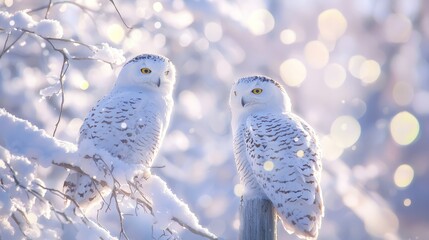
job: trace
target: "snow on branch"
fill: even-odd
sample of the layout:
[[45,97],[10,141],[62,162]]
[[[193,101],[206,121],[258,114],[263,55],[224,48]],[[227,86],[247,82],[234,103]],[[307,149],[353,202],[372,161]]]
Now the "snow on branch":
[[[144,171],[134,170],[139,168],[121,161],[113,157],[105,150],[96,148],[90,141],[85,141],[80,144],[79,149],[73,144],[55,139],[27,121],[18,118],[0,108],[0,125],[2,129],[0,133],[0,203],[0,225],[9,231],[0,234],[0,238],[23,236],[36,239],[50,238],[54,235],[72,234],[75,239],[89,238],[115,239],[115,237],[126,239],[147,234],[141,230],[143,225],[151,225],[152,238],[159,239],[176,239],[175,231],[170,227],[175,223],[198,235],[211,239],[217,239],[217,237],[199,224],[198,219],[190,210],[188,206],[176,197],[163,180]],[[98,184],[109,189],[110,193],[102,198],[99,209],[91,212],[80,209],[79,205],[59,190],[45,186],[44,180],[38,178],[35,163],[47,167],[55,165],[66,171],[74,171],[89,176]],[[63,209],[57,207],[44,197],[47,191],[60,198],[71,201],[71,206]],[[114,217],[120,225],[116,230],[109,223]],[[41,231],[45,228],[54,230],[50,231]]]
[[[65,77],[70,65],[70,60],[96,60],[115,66],[125,63],[125,58],[121,49],[117,49],[110,46],[106,43],[101,43],[101,48],[95,45],[88,44],[71,39],[63,38],[63,28],[59,21],[52,19],[44,19],[36,21],[28,14],[29,10],[21,10],[12,14],[5,11],[0,11],[0,33],[6,34],[6,39],[3,45],[3,48],[0,53],[0,59],[13,48],[24,35],[28,35],[33,37],[38,41],[42,40],[46,44],[50,46],[53,51],[61,54],[63,60],[58,79],[59,84],[54,85],[40,91],[42,96],[51,96],[56,93],[61,95],[61,99],[60,110],[53,134],[54,137],[62,117],[64,101],[64,85]],[[74,56],[70,54],[69,49],[73,48],[79,46],[85,48],[91,52],[87,55],[83,56]],[[47,7],[46,18],[53,3],[51,2]],[[123,20],[113,1],[111,1],[122,20]],[[14,33],[18,33],[18,36],[13,39]]]

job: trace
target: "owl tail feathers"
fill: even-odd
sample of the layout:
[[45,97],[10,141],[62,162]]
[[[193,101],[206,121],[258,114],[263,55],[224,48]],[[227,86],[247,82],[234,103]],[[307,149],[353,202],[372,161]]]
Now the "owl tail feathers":
[[[294,234],[300,238],[301,239],[317,239],[318,235],[318,231],[320,227],[320,220],[322,219],[317,219],[316,220],[317,216],[309,216],[311,215],[304,216],[300,218],[296,218],[296,216],[291,215],[289,220],[285,217],[278,215],[280,219],[285,230],[290,234]],[[293,220],[294,216],[296,220]]]
[[70,202],[69,198],[74,199],[75,199],[75,196],[77,188],[77,184],[79,179],[79,175],[82,175],[77,173],[72,173],[70,174],[69,174],[64,182],[63,187],[63,191],[64,193],[68,198],[65,199],[65,203],[66,207],[70,204]]
[[[78,204],[81,209],[86,209],[92,206],[96,203],[101,199],[100,195],[105,195],[105,189],[101,186],[97,184],[89,177],[85,175],[78,173],[70,173],[64,182],[63,188],[65,195],[74,200]],[[70,205],[70,200],[66,200],[66,206]]]

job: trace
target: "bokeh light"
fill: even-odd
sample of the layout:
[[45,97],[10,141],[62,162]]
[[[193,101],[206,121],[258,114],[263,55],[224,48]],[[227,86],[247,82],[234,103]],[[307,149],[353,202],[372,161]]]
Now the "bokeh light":
[[356,78],[360,78],[361,74],[361,67],[363,63],[364,63],[366,59],[364,56],[360,55],[353,55],[349,60],[348,65],[348,69],[351,74]]
[[295,43],[296,39],[296,34],[293,30],[289,29],[284,29],[280,34],[280,38],[283,44],[289,45],[290,44]]
[[[232,146],[231,113],[227,102],[232,82],[245,75],[260,74],[280,80],[289,96],[293,111],[316,129],[323,158],[322,189],[326,212],[319,235],[319,239],[387,239],[391,240],[423,238],[429,228],[424,202],[427,197],[424,188],[429,179],[427,157],[429,102],[429,54],[429,25],[428,2],[420,0],[400,1],[346,1],[331,0],[314,3],[307,1],[190,1],[132,0],[114,1],[122,19],[110,1],[95,0],[65,2],[55,1],[49,12],[40,1],[4,0],[0,12],[0,45],[7,47],[17,40],[14,45],[0,56],[0,107],[35,124],[51,136],[59,114],[61,99],[59,77],[63,61],[61,54],[53,49],[49,42],[30,33],[21,34],[19,30],[9,29],[11,21],[15,27],[21,24],[16,20],[12,21],[6,17],[24,9],[37,22],[45,18],[57,20],[64,28],[63,41],[52,40],[56,48],[67,52],[69,67],[64,79],[65,102],[56,138],[77,144],[79,129],[92,106],[110,91],[121,68],[121,64],[106,64],[101,56],[115,60],[119,55],[128,60],[141,53],[161,54],[171,59],[178,71],[175,85],[173,114],[152,172],[167,182],[173,192],[187,203],[202,225],[223,239],[237,239],[240,223],[239,210],[241,197],[246,193],[237,173]],[[47,186],[62,185],[56,172],[41,171],[39,175],[47,181]],[[277,161],[263,161],[262,169],[274,175]],[[194,234],[173,224],[182,239],[196,239]],[[304,146],[289,153],[297,159],[308,157]],[[278,225],[278,239],[287,239],[291,237]],[[131,122],[118,122],[115,127],[130,127]],[[298,144],[304,139],[292,137],[292,144]],[[91,49],[101,49],[99,56],[92,55]],[[46,226],[37,213],[40,225]],[[30,221],[35,221],[35,215],[30,214]]]
[[410,165],[406,164],[401,164],[396,170],[394,174],[394,182],[396,186],[400,188],[404,188],[410,185],[413,180],[414,176],[414,171],[412,167]]
[[161,2],[155,2],[154,1],[153,6],[154,11],[159,13],[160,12],[163,10],[163,6]]
[[307,71],[303,63],[297,59],[292,58],[285,61],[280,65],[280,73],[281,77],[286,84],[293,87],[299,86],[305,79],[307,75]]
[[303,150],[299,150],[296,152],[296,156],[299,158],[305,157],[304,156],[305,154]]
[[336,63],[332,63],[327,66],[324,70],[323,78],[326,85],[331,88],[333,89],[338,88],[342,86],[346,78],[346,71],[342,65]]
[[187,90],[183,90],[179,95],[179,102],[184,108],[184,112],[188,118],[196,120],[202,118],[202,109],[199,98],[191,91]]
[[160,29],[162,27],[162,23],[160,21],[156,21],[154,24],[154,28],[156,29]]
[[407,82],[403,81],[400,81],[395,83],[392,93],[395,103],[401,106],[405,106],[411,103],[413,99],[414,93],[414,91],[412,85]]
[[243,185],[239,183],[235,185],[234,188],[234,193],[237,197],[241,197],[244,193],[245,189],[244,185]]
[[80,82],[80,87],[79,85],[80,89],[85,90],[87,90],[89,87],[89,82],[85,80],[84,80]]
[[222,26],[219,24],[215,22],[210,22],[206,24],[204,31],[206,38],[211,42],[215,42],[219,41],[222,37]]
[[329,59],[329,52],[327,48],[322,42],[318,41],[312,41],[308,43],[307,43],[304,49],[304,54],[307,62],[312,68],[319,69],[323,68],[328,63]]
[[272,161],[268,160],[269,161],[265,161],[263,166],[265,171],[272,171],[274,167],[274,163]]
[[334,41],[336,40],[343,35],[347,28],[347,21],[342,13],[337,9],[328,9],[319,14],[318,19],[318,25],[319,31],[321,35],[325,40]]
[[4,0],[4,3],[6,7],[11,7],[13,4],[14,0]]
[[[190,144],[188,136],[182,131],[178,130],[173,130],[168,136],[169,140],[170,138],[169,144],[166,144],[166,147],[173,150],[178,151],[186,151],[190,146]],[[197,177],[201,180],[203,179],[203,176],[198,175]],[[198,167],[196,166],[195,166],[196,168]]]
[[367,84],[375,82],[379,77],[381,72],[380,65],[374,60],[364,60],[360,66],[359,73],[359,77],[362,81],[363,83]]
[[124,29],[123,29],[121,25],[115,23],[108,26],[107,31],[108,38],[113,42],[117,44],[121,42],[123,39],[125,35]]
[[330,136],[328,135],[321,138],[321,144],[323,151],[323,157],[328,160],[335,160],[339,158],[342,154],[343,152],[343,148],[336,143],[336,141]]
[[410,198],[406,198],[405,200],[404,198],[403,204],[405,207],[409,207],[412,203],[412,202]]
[[402,43],[407,42],[410,38],[412,31],[413,27],[411,21],[405,15],[399,14],[392,14],[387,17],[387,18],[385,22],[384,31],[385,37],[387,41],[394,43]]
[[410,113],[406,111],[404,111],[395,115],[392,119],[390,123],[390,132],[392,137],[394,141],[400,145],[408,145],[415,141],[419,133],[420,129],[419,123],[415,116]]
[[359,138],[361,134],[361,127],[358,121],[354,117],[345,115],[346,116],[341,116],[335,119],[331,126],[330,133],[332,138],[338,146],[345,148],[351,147],[356,143]]
[[250,14],[246,20],[246,25],[249,30],[255,35],[261,35],[265,34],[269,32],[274,28],[275,22],[274,18],[271,13],[268,10],[264,9],[258,9],[254,11],[250,13]]

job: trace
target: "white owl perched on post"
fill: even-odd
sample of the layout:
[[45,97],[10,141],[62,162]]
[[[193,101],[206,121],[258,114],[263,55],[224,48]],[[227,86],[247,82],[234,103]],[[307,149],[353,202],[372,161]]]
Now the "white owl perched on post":
[[230,105],[232,113],[232,127],[235,159],[241,183],[246,187],[242,200],[258,198],[268,199],[272,204],[285,229],[290,233],[294,232],[298,237],[309,239],[317,238],[324,211],[322,195],[320,184],[322,167],[321,162],[321,153],[316,135],[312,128],[303,120],[291,112],[291,105],[289,97],[283,87],[277,82],[267,77],[261,76],[253,76],[239,79],[232,87],[230,95]]
[[[106,151],[118,159],[142,168],[150,168],[159,149],[169,123],[172,110],[174,104],[172,96],[175,80],[175,68],[172,62],[166,57],[148,54],[143,54],[132,59],[124,65],[111,92],[99,101],[95,107],[89,112],[80,129],[80,136],[78,142],[88,139],[97,147]],[[77,173],[70,173],[64,183],[65,193],[84,208],[94,203],[100,194],[100,188],[88,176]]]

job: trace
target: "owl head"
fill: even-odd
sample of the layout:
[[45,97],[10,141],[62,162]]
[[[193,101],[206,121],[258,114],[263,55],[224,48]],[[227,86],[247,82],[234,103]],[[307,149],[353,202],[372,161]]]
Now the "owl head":
[[289,112],[291,109],[291,105],[289,97],[283,87],[276,81],[268,77],[262,76],[251,76],[239,79],[232,87],[230,94],[230,105],[233,116],[248,114],[256,112]]
[[134,88],[139,89],[144,88],[164,92],[171,93],[175,82],[175,67],[171,61],[167,58],[159,55],[149,54],[143,54],[133,58],[125,64],[119,74],[115,87],[119,88],[123,87],[128,88]]

